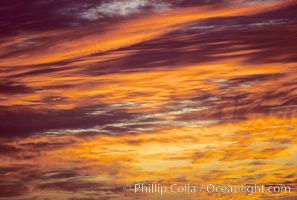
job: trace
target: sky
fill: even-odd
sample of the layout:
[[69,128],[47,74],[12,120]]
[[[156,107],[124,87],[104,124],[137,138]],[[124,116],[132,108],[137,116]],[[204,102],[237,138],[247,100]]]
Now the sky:
[[[0,8],[0,200],[77,200],[158,199],[231,199],[264,199],[293,200],[297,194],[297,129],[297,5],[295,0],[99,0],[23,0],[1,0]],[[254,184],[291,186],[291,193],[223,194],[208,194],[205,190],[200,194],[143,194],[123,191],[123,186],[135,183],[184,184],[208,184],[237,185]]]

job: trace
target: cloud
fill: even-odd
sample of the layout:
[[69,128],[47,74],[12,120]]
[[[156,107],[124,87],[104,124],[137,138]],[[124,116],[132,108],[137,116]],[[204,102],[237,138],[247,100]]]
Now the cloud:
[[30,93],[34,92],[34,90],[24,85],[20,84],[16,84],[9,82],[5,82],[7,83],[0,83],[0,94],[11,94],[9,95],[15,94],[19,94]]
[[[295,185],[296,153],[296,62],[296,36],[296,6],[267,12],[267,9],[250,6],[249,11],[218,6],[215,10],[209,9],[198,12],[199,8],[190,6],[198,4],[213,4],[224,1],[199,0],[179,1],[184,8],[174,9],[178,2],[147,0],[73,1],[62,0],[51,4],[49,10],[56,11],[77,3],[78,9],[68,9],[68,14],[80,22],[85,20],[88,25],[71,29],[42,33],[41,28],[34,24],[36,32],[30,32],[6,39],[1,44],[3,62],[1,72],[4,79],[0,85],[1,98],[0,115],[0,195],[12,200],[19,199],[71,199],[129,199],[117,185],[137,181],[162,180],[172,182],[232,181],[237,182],[257,181],[264,183],[279,182],[285,180]],[[39,21],[48,27],[50,15],[40,15]],[[58,22],[65,20],[66,16],[60,16],[52,19]],[[31,7],[33,19],[39,10]],[[253,15],[255,9],[266,13]],[[100,16],[107,22],[106,27],[102,25]],[[155,13],[165,9],[172,9],[165,13]],[[31,24],[29,18],[18,17]],[[17,21],[10,27],[20,27]],[[235,6],[240,1],[231,1]]]
[[21,183],[13,183],[14,182],[10,183],[2,184],[0,186],[0,197],[15,197],[23,195],[29,191],[29,188]]
[[157,2],[153,0],[125,0],[121,1],[113,1],[105,2],[94,8],[91,8],[84,11],[80,14],[81,18],[89,20],[95,20],[105,17],[103,16],[111,17],[122,16],[126,16],[132,14],[139,13],[148,9],[149,10],[158,11],[165,10],[170,8],[171,4],[167,2]]
[[[121,109],[115,109],[108,112],[110,114],[89,115],[89,113],[98,108],[104,109],[108,105],[97,105],[94,107],[92,106],[76,108],[68,110],[49,110],[41,112],[35,111],[30,109],[26,109],[20,108],[13,111],[8,108],[0,108],[2,112],[0,115],[1,126],[0,130],[1,132],[0,137],[4,137],[25,136],[29,135],[33,133],[38,133],[51,130],[59,129],[61,133],[65,133],[65,129],[85,129],[97,126],[101,127],[105,125],[116,123],[128,118],[133,118],[134,114],[132,113],[127,113]],[[33,122],[34,126],[31,126]]]

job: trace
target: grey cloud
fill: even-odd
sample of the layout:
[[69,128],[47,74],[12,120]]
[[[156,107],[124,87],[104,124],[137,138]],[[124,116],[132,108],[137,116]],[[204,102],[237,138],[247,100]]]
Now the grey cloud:
[[152,0],[124,0],[122,1],[112,1],[104,2],[96,7],[90,8],[80,13],[81,18],[89,20],[96,20],[104,17],[105,16],[111,17],[120,16],[126,16],[132,14],[139,13],[147,9],[155,11],[165,10],[169,8],[170,8],[171,4],[168,2],[159,2]]

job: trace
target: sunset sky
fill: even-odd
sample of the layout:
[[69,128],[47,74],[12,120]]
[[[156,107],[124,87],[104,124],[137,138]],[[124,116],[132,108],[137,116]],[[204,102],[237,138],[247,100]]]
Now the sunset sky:
[[[1,0],[0,8],[0,200],[72,200],[193,199],[294,200],[297,194],[297,3],[293,0],[83,0]],[[145,194],[123,191],[123,186],[135,183],[183,184],[206,184],[237,185],[255,184],[291,186],[291,193],[223,194],[209,194],[205,191],[200,194]]]

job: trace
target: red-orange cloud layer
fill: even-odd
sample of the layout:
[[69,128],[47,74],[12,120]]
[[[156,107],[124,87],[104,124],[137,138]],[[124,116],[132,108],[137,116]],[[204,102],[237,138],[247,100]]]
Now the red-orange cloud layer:
[[293,199],[296,194],[296,140],[297,112],[296,57],[297,16],[295,1],[167,1],[157,2],[153,0],[96,1],[88,0],[83,3],[56,2],[48,1],[23,3],[14,1],[3,5],[3,17],[0,47],[0,181],[0,199],[6,200],[45,199],[70,200],[119,199],[196,199],[198,194],[167,194],[161,197],[157,194],[137,194],[122,191],[123,185],[136,183],[185,184],[247,184],[286,185],[291,187],[292,193],[264,194],[209,194],[205,191],[198,196],[205,199],[273,199]]

